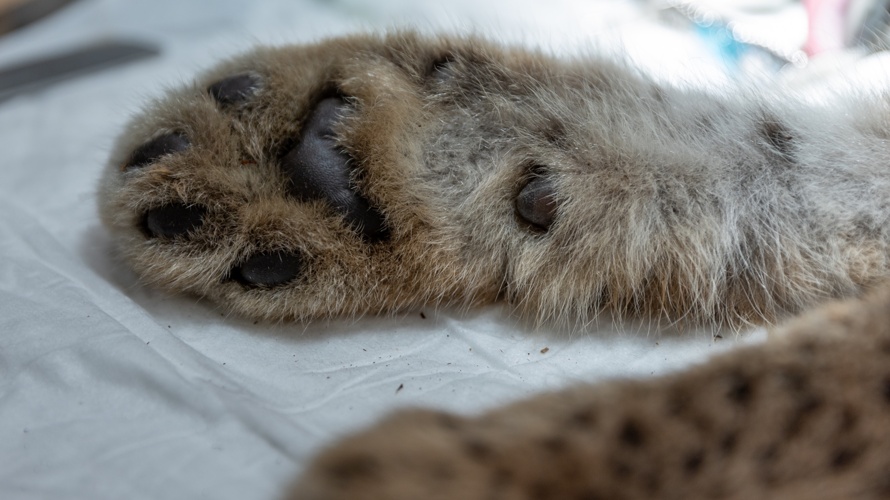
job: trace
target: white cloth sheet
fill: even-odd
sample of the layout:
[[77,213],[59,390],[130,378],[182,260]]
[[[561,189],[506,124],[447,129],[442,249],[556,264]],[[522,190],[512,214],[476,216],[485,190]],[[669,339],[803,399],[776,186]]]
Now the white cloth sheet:
[[636,3],[620,1],[483,2],[464,0],[425,3],[406,0],[277,1],[83,0],[32,26],[0,39],[0,65],[99,39],[124,38],[154,42],[163,50],[159,57],[79,78],[0,104],[0,452],[0,499],[272,499],[320,447],[398,408],[419,405],[472,413],[547,389],[617,377],[646,377],[676,370],[743,342],[760,341],[765,333],[714,340],[708,330],[678,335],[636,330],[621,332],[606,323],[575,333],[521,326],[503,305],[465,311],[425,309],[424,314],[308,324],[263,325],[223,315],[210,304],[147,289],[114,257],[114,250],[96,215],[95,188],[111,143],[125,121],[142,103],[223,57],[258,43],[304,42],[357,29],[383,29],[399,26],[496,33],[496,37],[561,51],[611,49],[618,33],[637,33],[624,44],[635,56],[668,75],[699,67],[705,76],[713,65],[707,52],[642,20]]

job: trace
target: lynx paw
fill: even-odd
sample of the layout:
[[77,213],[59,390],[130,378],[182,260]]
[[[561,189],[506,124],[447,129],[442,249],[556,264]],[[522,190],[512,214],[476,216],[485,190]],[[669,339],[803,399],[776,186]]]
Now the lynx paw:
[[[440,139],[440,114],[430,109],[432,94],[451,84],[441,58],[447,49],[430,42],[422,46],[410,34],[385,41],[371,37],[337,40],[315,46],[260,50],[212,70],[189,88],[181,89],[152,104],[124,133],[103,180],[100,211],[126,256],[143,280],[170,290],[208,296],[244,314],[269,318],[305,318],[398,310],[437,301],[494,300],[501,282],[499,257],[467,251],[465,214],[456,208],[468,195],[459,186],[470,180],[460,168],[451,169],[444,183],[430,181],[436,174],[423,166],[445,160],[425,153],[424,144]],[[540,225],[553,215],[539,214],[534,197],[525,193],[521,207]],[[513,208],[506,205],[500,209],[507,215]]]
[[[767,176],[747,194],[738,191],[753,168],[764,168],[784,158],[758,148],[778,133],[773,128],[746,153],[734,153],[737,140],[763,130],[755,112],[742,101],[659,87],[636,72],[605,60],[560,61],[534,51],[504,47],[473,38],[436,38],[400,33],[384,37],[358,36],[308,46],[258,50],[208,72],[191,87],[176,90],[151,105],[125,132],[104,175],[100,201],[102,216],[142,280],[169,290],[199,294],[242,314],[281,320],[389,312],[435,304],[465,305],[507,299],[527,318],[585,323],[601,311],[673,322],[736,324],[770,321],[840,290],[857,291],[844,266],[826,257],[782,261],[792,255],[819,255],[820,249],[787,249],[791,241],[811,242],[810,236],[788,237],[777,250],[764,238],[741,231],[755,221],[772,220],[781,209],[759,202],[758,194],[776,184]],[[720,119],[719,136],[701,125]],[[794,270],[793,274],[774,276],[774,269]],[[734,157],[715,162],[717,153]]]
[[383,38],[363,37],[335,40],[314,46],[262,49],[208,72],[191,87],[177,90],[148,107],[121,138],[102,182],[100,210],[126,256],[143,280],[169,290],[207,296],[241,313],[265,318],[287,319],[394,311],[434,303],[466,303],[496,300],[506,283],[507,257],[518,255],[524,242],[535,241],[553,225],[557,212],[554,181],[524,161],[504,159],[507,142],[483,129],[492,123],[478,97],[467,94],[468,72],[487,72],[484,58],[506,57],[469,41],[421,39],[408,33]]

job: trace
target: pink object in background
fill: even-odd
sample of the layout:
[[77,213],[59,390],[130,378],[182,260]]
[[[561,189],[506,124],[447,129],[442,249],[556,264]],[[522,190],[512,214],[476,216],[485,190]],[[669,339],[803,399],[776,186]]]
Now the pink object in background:
[[824,52],[842,49],[844,45],[844,22],[849,0],[803,0],[808,16],[808,32],[807,39],[804,49],[809,57]]

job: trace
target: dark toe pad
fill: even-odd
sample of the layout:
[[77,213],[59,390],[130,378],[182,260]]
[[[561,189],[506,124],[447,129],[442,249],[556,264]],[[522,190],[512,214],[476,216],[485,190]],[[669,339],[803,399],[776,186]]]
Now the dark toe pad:
[[346,218],[350,224],[358,229],[366,239],[374,240],[384,239],[386,232],[383,215],[370,206],[369,202],[355,191],[350,179],[351,169],[351,158],[337,144],[333,131],[333,127],[346,105],[345,101],[340,97],[330,97],[320,101],[307,120],[302,131],[299,144],[285,155],[280,166],[290,180],[290,193],[299,200],[325,200]]
[[280,251],[276,252],[269,252],[257,253],[251,256],[244,262],[232,271],[232,278],[244,285],[270,287],[287,283],[298,277],[302,269],[302,258],[298,253]]
[[144,167],[154,162],[163,156],[183,151],[189,148],[190,144],[189,140],[183,134],[176,132],[160,136],[142,145],[135,150],[125,165],[123,170],[127,170]]
[[555,195],[555,189],[552,182],[547,177],[534,177],[520,192],[516,201],[516,209],[521,218],[538,229],[547,230],[552,224],[556,217],[557,205]]
[[253,95],[260,86],[261,82],[259,76],[251,73],[246,73],[229,77],[216,82],[208,87],[208,93],[219,103],[224,106],[238,104],[245,101]]
[[182,203],[173,203],[148,211],[145,217],[145,227],[150,236],[170,238],[183,235],[199,227],[203,222],[203,217],[206,212],[206,208],[199,205],[186,205]]

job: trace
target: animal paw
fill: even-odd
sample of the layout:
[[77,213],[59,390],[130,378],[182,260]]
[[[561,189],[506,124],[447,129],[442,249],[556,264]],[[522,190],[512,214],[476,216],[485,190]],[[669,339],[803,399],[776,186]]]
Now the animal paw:
[[[604,60],[561,61],[531,50],[505,47],[474,38],[423,37],[405,32],[383,37],[357,36],[306,46],[261,49],[223,64],[147,107],[120,138],[104,175],[100,196],[101,213],[128,261],[145,282],[170,290],[200,295],[242,314],[279,320],[389,312],[441,304],[462,306],[507,299],[526,317],[584,324],[605,309],[622,316],[681,322],[744,325],[772,320],[836,293],[852,294],[882,271],[878,260],[853,280],[845,264],[808,247],[816,236],[788,236],[779,247],[755,234],[784,211],[757,200],[786,196],[762,191],[782,184],[763,173],[763,186],[747,183],[753,169],[785,165],[787,155],[775,155],[775,125],[744,154],[735,152],[740,138],[763,131],[754,104],[686,90],[662,87],[621,65]],[[786,263],[792,255],[822,255]],[[708,126],[717,117],[729,128]],[[790,249],[793,240],[807,248]]]
[[478,100],[468,95],[461,72],[482,67],[479,57],[502,58],[503,54],[482,52],[477,44],[444,40],[422,40],[407,33],[384,38],[361,37],[335,40],[313,46],[258,50],[208,71],[192,85],[174,91],[147,107],[120,138],[103,178],[100,199],[101,213],[126,258],[144,281],[168,290],[206,296],[237,312],[261,318],[294,319],[393,311],[434,303],[470,303],[496,300],[505,284],[508,250],[536,238],[554,222],[556,209],[553,184],[519,162],[500,161],[506,146],[486,130]]

